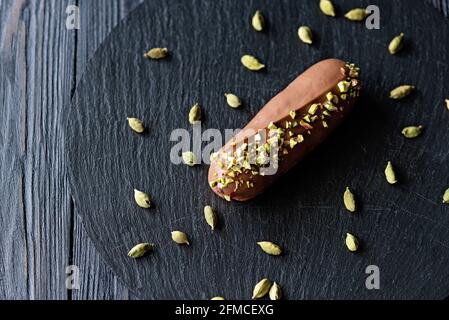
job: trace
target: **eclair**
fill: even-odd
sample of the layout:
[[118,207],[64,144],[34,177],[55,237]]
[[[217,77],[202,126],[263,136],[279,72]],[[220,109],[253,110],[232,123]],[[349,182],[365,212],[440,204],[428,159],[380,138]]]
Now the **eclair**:
[[361,86],[359,79],[359,68],[352,64],[336,59],[328,59],[319,62],[309,68],[269,101],[248,124],[217,152],[211,155],[211,161],[208,177],[209,185],[217,195],[229,201],[247,201],[262,193],[280,177],[293,167],[318,145],[348,116],[360,94]]

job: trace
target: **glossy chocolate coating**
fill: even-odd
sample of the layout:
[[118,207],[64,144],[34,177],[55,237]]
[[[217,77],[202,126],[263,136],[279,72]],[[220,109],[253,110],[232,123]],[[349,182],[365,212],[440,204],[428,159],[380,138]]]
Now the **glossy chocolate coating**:
[[[285,147],[288,153],[280,155],[278,170],[275,175],[266,175],[252,174],[250,170],[234,173],[232,179],[239,182],[233,182],[225,185],[213,182],[225,177],[229,178],[230,170],[225,166],[221,165],[215,160],[211,162],[208,179],[214,192],[221,197],[239,201],[245,201],[255,197],[261,193],[282,175],[295,165],[326,138],[346,117],[350,112],[356,100],[360,90],[360,86],[357,79],[358,72],[349,79],[351,67],[343,61],[335,59],[328,59],[315,64],[299,76],[283,90],[270,100],[248,124],[245,128],[226,144],[219,152],[232,150],[236,144],[246,141],[258,130],[267,130],[271,122],[285,129],[288,141],[289,132],[295,135],[301,134],[305,140],[293,148]],[[309,114],[309,109],[312,104],[320,104],[320,108],[317,114],[318,119],[310,123],[313,128],[298,126],[293,129],[285,128],[285,124],[294,120],[290,114],[292,110],[296,112],[295,123]],[[327,95],[330,91],[338,97],[335,110],[327,116],[322,115],[329,112],[322,106],[328,100]],[[342,81],[347,81],[352,83],[350,90],[354,94],[340,92],[338,85]],[[341,95],[345,95],[345,100],[341,99]]]

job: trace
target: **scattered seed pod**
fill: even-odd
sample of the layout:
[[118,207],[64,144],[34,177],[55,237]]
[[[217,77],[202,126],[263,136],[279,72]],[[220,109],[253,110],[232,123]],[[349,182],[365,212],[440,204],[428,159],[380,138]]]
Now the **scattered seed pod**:
[[387,166],[385,170],[385,174],[387,182],[392,185],[397,183],[398,182],[396,176],[392,163],[389,161],[388,160]]
[[252,26],[254,29],[255,30],[259,32],[263,30],[265,26],[265,20],[263,14],[260,12],[262,11],[257,10],[253,16],[252,19]]
[[307,44],[312,44],[313,40],[312,30],[307,26],[300,26],[298,30],[298,35],[301,41]]
[[402,131],[403,136],[407,138],[412,139],[417,137],[421,135],[423,128],[423,126],[408,126],[410,127],[405,127]]
[[194,124],[197,122],[201,121],[201,108],[197,102],[191,109],[189,112],[189,123],[193,125]]
[[187,235],[183,232],[179,231],[174,231],[171,233],[172,239],[172,240],[178,244],[183,244],[190,245]]
[[273,243],[268,241],[263,241],[257,243],[261,248],[264,252],[270,255],[274,255],[276,256],[281,254],[282,252],[282,251],[281,247],[276,244]]
[[404,33],[400,33],[400,34],[392,39],[388,47],[389,52],[393,55],[397,53],[403,47],[403,43]]
[[244,55],[243,57],[242,55],[241,61],[242,65],[246,67],[248,69],[252,71],[258,71],[265,68],[265,65],[260,62],[256,57],[249,55]]
[[146,209],[150,208],[151,206],[151,200],[149,195],[141,191],[134,189],[134,197],[135,201],[139,207]]
[[354,194],[350,191],[349,187],[347,187],[345,192],[344,193],[344,204],[347,210],[353,213],[356,211],[356,204]]
[[347,233],[345,243],[349,251],[353,252],[357,251],[358,247],[359,247],[359,243],[357,238],[353,235],[349,233]]
[[145,127],[143,122],[139,119],[135,118],[130,117],[132,118],[127,118],[128,124],[130,128],[134,131],[138,133],[142,133],[145,131]]
[[269,292],[271,285],[272,284],[270,280],[266,278],[264,278],[255,285],[253,292],[252,299],[258,299],[263,297]]
[[216,296],[218,297],[214,297],[209,300],[225,300],[225,298],[224,297]]
[[145,58],[157,60],[165,58],[168,56],[168,49],[166,48],[153,48],[144,54],[144,56]]
[[414,92],[415,87],[411,85],[402,85],[397,87],[390,92],[390,98],[395,100],[402,99],[409,95],[413,90]]
[[241,101],[239,97],[234,94],[230,93],[225,93],[226,101],[227,99],[227,104],[232,108],[237,108],[241,106]]
[[363,21],[366,17],[367,16],[366,9],[362,8],[356,8],[349,11],[345,14],[345,16],[348,20],[355,21]]
[[274,282],[269,291],[269,294],[270,300],[280,300],[282,296],[282,291],[279,285],[275,282]]
[[449,187],[445,192],[443,196],[443,203],[445,204],[449,204]]
[[187,165],[192,167],[196,165],[197,163],[197,159],[194,153],[190,151],[186,151],[188,152],[183,152],[182,155],[183,163]]
[[333,4],[330,0],[320,0],[319,7],[320,5],[320,9],[325,15],[335,17],[335,10]]
[[446,103],[446,107],[449,111],[449,99],[447,99],[445,101]]
[[211,228],[213,230],[214,230],[217,224],[218,220],[217,214],[213,208],[209,206],[205,206],[204,209],[204,213],[205,219],[207,223]]
[[155,244],[147,243],[140,243],[132,248],[128,253],[128,256],[135,259],[143,257],[146,253],[153,249],[154,245]]

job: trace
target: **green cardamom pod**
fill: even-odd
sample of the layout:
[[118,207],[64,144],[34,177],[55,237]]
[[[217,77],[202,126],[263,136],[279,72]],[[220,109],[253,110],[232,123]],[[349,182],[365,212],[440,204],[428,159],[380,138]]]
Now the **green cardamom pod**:
[[220,296],[216,296],[218,297],[214,297],[209,300],[225,300],[225,298]]
[[353,235],[349,233],[347,233],[345,243],[349,251],[353,252],[357,251],[358,247],[359,247],[359,243],[357,238]]
[[347,210],[353,213],[356,211],[356,206],[354,194],[350,191],[349,187],[347,187],[345,192],[344,193],[344,204]]
[[271,286],[271,282],[269,279],[265,278],[264,278],[255,285],[253,292],[252,299],[256,299],[264,297],[269,291]]
[[150,208],[151,206],[151,200],[148,194],[145,193],[141,191],[134,189],[134,197],[135,201],[139,207],[146,209]]
[[312,36],[313,38],[311,29],[307,26],[300,26],[298,30],[298,35],[301,41],[307,44],[312,44],[313,41]]
[[174,231],[171,233],[172,239],[172,240],[178,244],[183,244],[190,245],[187,235],[183,232],[179,231]]
[[392,39],[388,47],[389,52],[393,55],[397,53],[403,46],[403,43],[404,33],[400,33],[400,34]]
[[449,204],[449,187],[445,192],[443,196],[443,203],[445,204]]
[[145,58],[154,59],[156,60],[166,58],[168,55],[168,49],[166,48],[154,48],[145,53],[144,56]]
[[213,208],[209,206],[205,206],[204,209],[204,213],[205,219],[207,223],[211,228],[213,230],[214,230],[217,224],[218,220],[217,214]]
[[252,28],[253,26],[254,30],[259,31],[259,32],[263,30],[265,25],[265,20],[263,14],[260,12],[262,11],[257,10],[252,18]]
[[148,243],[140,243],[135,246],[128,252],[128,256],[135,259],[139,258],[143,256],[154,247],[154,244]]
[[387,182],[392,185],[397,183],[398,182],[396,176],[392,163],[389,160],[388,162],[385,170],[385,174]]
[[282,249],[277,245],[271,242],[267,241],[264,241],[256,243],[261,247],[261,248],[264,252],[270,255],[279,255],[282,253]]
[[182,157],[184,164],[185,164],[192,167],[196,165],[197,163],[197,159],[194,153],[190,151],[187,151],[182,153]]
[[189,113],[189,122],[190,124],[194,124],[199,121],[201,120],[201,109],[198,103],[196,103],[191,109]]
[[127,118],[128,124],[130,128],[134,131],[138,133],[142,133],[145,131],[145,127],[143,122],[140,120],[136,118],[134,118],[130,117],[132,118]]
[[404,98],[410,94],[415,88],[414,86],[410,85],[402,85],[397,87],[390,92],[390,98],[393,99],[400,99]]
[[282,296],[282,291],[279,285],[275,282],[274,282],[270,289],[269,294],[270,300],[280,300]]
[[361,8],[356,8],[349,11],[345,14],[345,16],[348,20],[355,21],[361,21],[365,19],[367,15],[366,10],[367,9]]
[[449,99],[447,99],[445,100],[447,109],[449,110]]
[[423,126],[408,126],[410,127],[405,127],[402,131],[403,136],[410,139],[418,137],[422,132],[423,128]]
[[237,108],[241,106],[241,101],[239,97],[234,94],[230,93],[225,93],[226,101],[227,99],[227,104],[232,108]]
[[243,55],[241,59],[241,63],[248,69],[252,71],[258,71],[266,67],[265,66],[265,65],[261,63],[258,59],[253,56],[249,55]]
[[320,5],[320,9],[325,15],[335,17],[335,10],[333,4],[330,0],[320,0],[319,7]]

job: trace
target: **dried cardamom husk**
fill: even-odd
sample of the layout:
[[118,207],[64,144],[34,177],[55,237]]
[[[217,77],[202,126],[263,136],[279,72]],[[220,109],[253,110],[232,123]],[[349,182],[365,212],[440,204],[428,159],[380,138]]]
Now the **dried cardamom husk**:
[[241,59],[241,63],[248,69],[252,71],[258,71],[266,67],[265,66],[265,65],[260,62],[256,57],[249,55],[243,55]]
[[259,32],[263,30],[265,25],[265,20],[263,14],[262,15],[261,11],[257,10],[253,16],[252,19],[252,28],[253,26],[254,30],[259,31]]
[[145,58],[154,59],[156,60],[166,58],[168,55],[168,49],[166,48],[153,48],[144,54],[144,56]]
[[264,297],[269,291],[272,283],[271,282],[269,279],[265,278],[264,278],[255,285],[253,292],[252,299],[256,299]]
[[199,121],[201,121],[201,108],[197,102],[191,109],[189,113],[189,122],[190,124],[194,124]]
[[397,183],[398,182],[396,176],[392,163],[389,160],[388,162],[385,170],[385,174],[387,182],[392,185]]
[[182,153],[182,157],[184,164],[185,164],[192,167],[196,165],[197,163],[197,159],[194,153],[190,151],[187,151]]
[[445,192],[443,196],[443,203],[445,204],[449,204],[449,187]]
[[390,98],[393,99],[400,99],[404,98],[410,94],[415,88],[414,86],[410,85],[402,85],[397,87],[390,92]]
[[270,300],[280,300],[282,296],[282,291],[279,285],[275,282],[274,282],[269,291],[269,294]]
[[230,93],[225,93],[226,101],[227,99],[227,104],[232,108],[237,108],[241,106],[241,101],[239,97],[234,94]]
[[403,136],[410,139],[418,137],[422,132],[423,128],[423,126],[407,126],[409,127],[405,127],[402,131]]
[[127,118],[128,124],[130,128],[134,131],[138,133],[142,133],[145,131],[145,127],[143,122],[139,119],[130,117],[131,118]]
[[184,232],[178,231],[174,231],[171,233],[172,239],[172,240],[178,244],[184,244],[188,245],[190,244],[187,236]]
[[139,258],[143,256],[154,247],[154,244],[148,243],[140,243],[135,246],[128,252],[128,256],[135,259]]
[[134,189],[134,197],[135,201],[139,207],[146,209],[150,208],[151,206],[151,200],[149,195],[141,191]]
[[349,187],[347,187],[344,193],[344,204],[347,210],[353,213],[356,211],[356,205],[355,198],[354,194],[350,191]]
[[367,16],[366,9],[362,8],[356,8],[349,11],[345,14],[345,16],[348,20],[355,21],[363,21],[366,17]]
[[220,296],[216,296],[218,297],[214,297],[209,300],[225,300],[225,298]]
[[335,10],[333,4],[330,0],[320,0],[319,7],[320,5],[320,9],[325,15],[335,17]]
[[353,235],[349,233],[347,233],[346,236],[345,243],[349,251],[353,252],[357,251],[357,250],[359,246],[359,242],[357,238]]
[[217,225],[218,219],[217,215],[214,209],[210,206],[205,206],[204,209],[204,213],[205,219],[207,223],[211,228],[213,231]]
[[261,248],[264,252],[270,255],[279,255],[283,252],[282,251],[281,247],[276,244],[273,243],[268,241],[263,241],[257,243]]
[[301,41],[307,44],[312,44],[313,40],[312,30],[307,26],[300,26],[298,30],[298,35]]
[[393,55],[397,53],[403,46],[403,43],[404,33],[400,33],[400,34],[392,39],[388,47],[389,52]]

